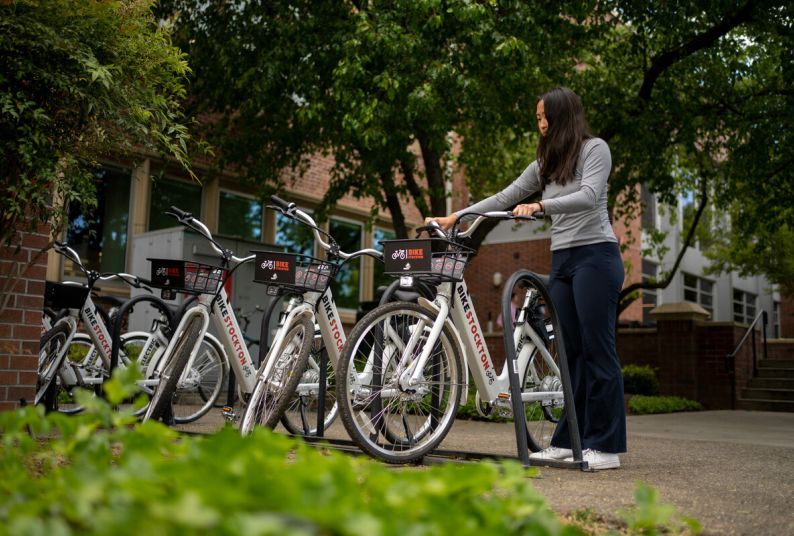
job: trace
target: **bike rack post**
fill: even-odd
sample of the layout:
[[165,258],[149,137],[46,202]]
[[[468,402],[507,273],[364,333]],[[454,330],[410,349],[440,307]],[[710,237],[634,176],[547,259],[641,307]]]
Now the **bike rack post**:
[[[174,314],[170,307],[159,297],[152,295],[144,294],[135,297],[123,304],[118,310],[112,324],[111,341],[110,374],[111,376],[117,367],[119,355],[121,331],[124,317],[137,305],[142,302],[149,302],[157,309],[166,316],[169,330],[174,330]],[[169,404],[163,417],[163,421],[173,420],[171,409]],[[102,398],[106,397],[102,386]]]
[[539,465],[567,468],[587,469],[587,462],[582,461],[582,450],[569,371],[562,333],[554,306],[549,308],[555,330],[554,334],[558,352],[565,408],[573,455],[573,462],[567,462],[560,460],[529,460],[526,422],[524,418],[520,418],[524,413],[516,350],[513,338],[513,331],[507,327],[511,322],[510,304],[514,287],[520,282],[528,282],[538,290],[546,303],[551,304],[551,298],[544,282],[538,275],[528,270],[520,270],[511,275],[504,287],[502,299],[502,316],[504,326],[505,365],[508,371],[517,444],[518,456],[524,466]]

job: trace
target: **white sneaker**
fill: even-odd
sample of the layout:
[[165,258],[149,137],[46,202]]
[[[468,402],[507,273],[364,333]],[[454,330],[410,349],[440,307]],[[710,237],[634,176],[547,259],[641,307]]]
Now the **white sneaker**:
[[[585,449],[582,454],[583,458],[588,464],[587,471],[594,471],[619,468],[620,464],[619,455],[614,453],[610,453],[589,449]],[[570,462],[574,461],[572,456],[565,459],[566,462]]]
[[562,448],[552,446],[540,451],[531,453],[529,456],[530,459],[539,460],[561,460],[570,457],[574,454],[571,449]]

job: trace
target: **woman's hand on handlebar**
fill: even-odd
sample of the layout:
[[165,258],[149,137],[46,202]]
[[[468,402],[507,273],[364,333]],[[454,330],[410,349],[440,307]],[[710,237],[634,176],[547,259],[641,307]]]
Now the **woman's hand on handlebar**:
[[456,222],[458,218],[456,214],[452,214],[444,217],[426,217],[423,224],[428,225],[434,220],[444,231],[448,231]]
[[517,205],[511,212],[516,216],[531,216],[538,212],[543,212],[543,208],[541,204],[537,202],[532,203],[524,204]]

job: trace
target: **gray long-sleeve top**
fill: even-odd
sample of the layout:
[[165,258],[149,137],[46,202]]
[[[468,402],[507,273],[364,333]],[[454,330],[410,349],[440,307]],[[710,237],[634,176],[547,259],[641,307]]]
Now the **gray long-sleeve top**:
[[[542,195],[546,214],[551,216],[551,251],[602,242],[618,242],[609,220],[607,208],[607,183],[611,168],[611,154],[607,143],[599,138],[590,138],[583,143],[577,164],[574,179],[563,186],[555,182],[547,185]],[[504,210],[515,205],[541,188],[538,163],[534,160],[514,182],[498,193],[456,213],[458,216],[465,211],[485,212]]]

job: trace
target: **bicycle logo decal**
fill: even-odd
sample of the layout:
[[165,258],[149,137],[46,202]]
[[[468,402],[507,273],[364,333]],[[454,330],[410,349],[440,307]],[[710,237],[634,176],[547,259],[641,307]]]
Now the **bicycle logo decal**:
[[396,240],[394,241],[384,241],[384,258],[387,273],[426,272],[430,271],[431,251],[430,240]]

